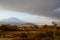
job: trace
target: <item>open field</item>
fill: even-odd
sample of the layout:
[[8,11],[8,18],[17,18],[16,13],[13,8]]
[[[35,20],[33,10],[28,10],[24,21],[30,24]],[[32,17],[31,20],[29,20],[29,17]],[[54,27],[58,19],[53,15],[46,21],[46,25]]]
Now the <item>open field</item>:
[[60,40],[60,26],[54,25],[41,25],[43,26],[37,25],[32,25],[34,24],[30,25],[25,25],[27,24],[23,25],[18,25],[20,26],[14,25],[1,25],[0,28],[0,40]]

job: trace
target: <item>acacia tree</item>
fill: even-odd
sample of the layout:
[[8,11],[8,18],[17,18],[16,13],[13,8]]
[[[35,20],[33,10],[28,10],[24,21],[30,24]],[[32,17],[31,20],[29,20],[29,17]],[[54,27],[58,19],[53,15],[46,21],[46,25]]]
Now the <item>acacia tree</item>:
[[52,20],[52,24],[55,26],[57,26],[57,23],[53,21]]

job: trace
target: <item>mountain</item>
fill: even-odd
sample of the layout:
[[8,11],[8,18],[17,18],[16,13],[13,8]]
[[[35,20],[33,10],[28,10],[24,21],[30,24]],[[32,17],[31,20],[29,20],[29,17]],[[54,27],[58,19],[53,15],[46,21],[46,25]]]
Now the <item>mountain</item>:
[[0,21],[0,24],[24,24],[24,22],[23,21],[18,19],[19,18],[13,17],[6,19]]

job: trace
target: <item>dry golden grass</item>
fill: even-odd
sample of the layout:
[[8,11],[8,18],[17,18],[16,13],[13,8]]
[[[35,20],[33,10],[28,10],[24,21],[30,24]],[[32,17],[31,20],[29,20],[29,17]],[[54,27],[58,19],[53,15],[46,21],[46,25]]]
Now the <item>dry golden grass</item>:
[[18,26],[16,25],[12,25],[14,26],[8,25],[1,25],[0,28],[0,40],[60,40],[60,26],[52,25],[41,25],[43,26],[39,25],[25,25],[27,26],[23,25]]

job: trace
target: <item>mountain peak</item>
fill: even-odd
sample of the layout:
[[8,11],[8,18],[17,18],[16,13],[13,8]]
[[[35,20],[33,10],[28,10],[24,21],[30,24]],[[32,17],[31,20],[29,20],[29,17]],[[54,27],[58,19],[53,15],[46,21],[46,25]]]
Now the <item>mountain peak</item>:
[[8,18],[1,21],[1,23],[2,23],[5,24],[3,23],[9,24],[7,23],[12,24],[21,24],[25,23],[21,20],[15,17],[10,17],[12,18]]
[[17,20],[21,21],[19,19],[15,17],[12,17],[7,19],[8,20],[14,20],[12,21]]
[[15,17],[14,17],[10,17],[10,19],[19,19]]

